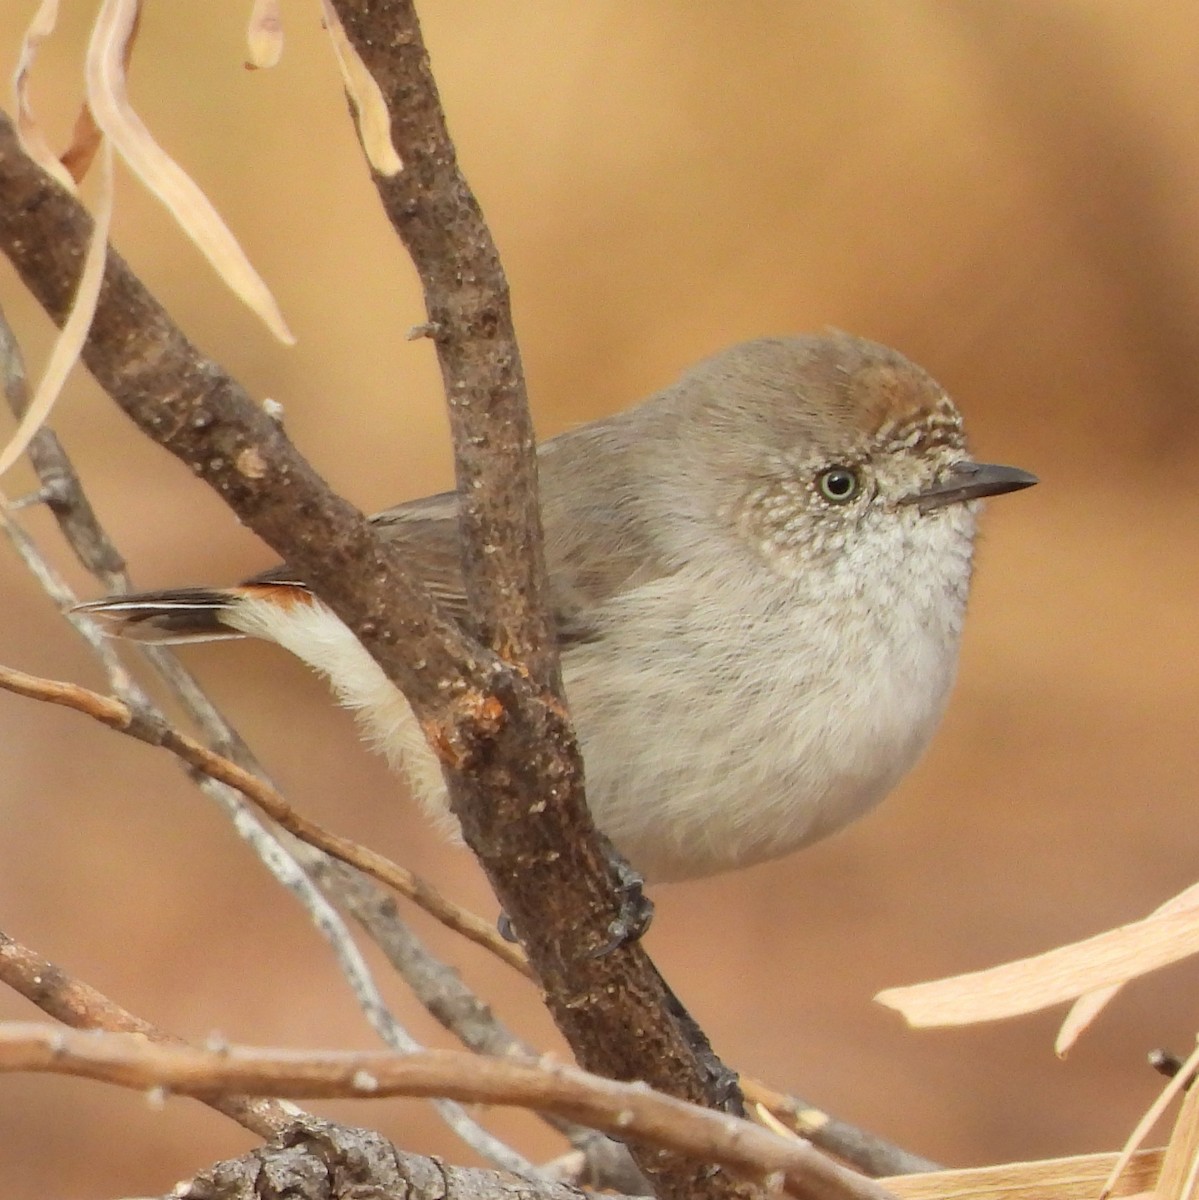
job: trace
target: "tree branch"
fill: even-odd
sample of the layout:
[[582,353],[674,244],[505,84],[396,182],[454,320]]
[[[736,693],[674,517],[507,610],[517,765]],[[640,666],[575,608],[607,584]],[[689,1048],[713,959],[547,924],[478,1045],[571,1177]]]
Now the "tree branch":
[[527,962],[516,948],[504,941],[490,924],[451,901],[418,876],[367,847],[330,832],[297,812],[272,785],[151,713],[142,712],[127,703],[68,682],[46,679],[0,665],[0,689],[25,697],[67,707],[146,744],[166,749],[195,771],[235,789],[294,837],[360,870],[403,895],[452,930],[488,950],[526,977],[530,975]]
[[[191,345],[115,252],[110,257],[84,360],[99,382],[144,431],[187,464],[308,581],[354,632],[408,698],[443,760],[452,803],[504,906],[522,933],[555,1018],[583,1064],[615,1078],[644,1078],[664,1090],[703,1103],[714,1098],[696,1052],[666,1009],[663,983],[640,947],[629,946],[595,957],[619,909],[582,795],[581,767],[566,713],[526,673],[475,643],[440,614],[419,584],[406,577],[401,559],[351,506],[331,492],[273,422],[225,372]],[[63,320],[92,224],[83,209],[22,154],[7,118],[0,121],[0,246],[53,318]],[[705,1169],[655,1156],[643,1164],[666,1194],[690,1197],[700,1183],[713,1196],[728,1189]],[[411,12],[384,5],[387,46],[403,40],[424,61]],[[468,329],[469,338],[487,340],[489,324],[481,320]],[[354,14],[346,14],[352,38],[363,36]],[[481,286],[477,277],[463,278],[468,290]],[[470,398],[451,394],[451,409]],[[476,418],[488,410],[484,391]]]
[[[155,1043],[180,1047],[186,1043],[123,1008],[97,990],[0,931],[0,981],[24,996],[45,1013],[73,1028],[135,1034]],[[293,1106],[274,1099],[227,1094],[198,1098],[260,1137],[269,1138],[293,1123],[300,1114]]]
[[424,291],[428,320],[425,328],[435,345],[447,398],[454,446],[466,591],[481,640],[507,660],[523,665],[534,684],[564,702],[543,551],[537,484],[535,439],[505,273],[479,205],[459,167],[412,0],[331,0],[349,40],[382,91],[390,116],[392,141],[404,168],[395,174],[372,173],[384,210],[416,266]]
[[455,1051],[424,1051],[401,1054],[293,1052],[240,1047],[211,1051],[157,1045],[123,1034],[85,1035],[30,1023],[0,1024],[0,1071],[35,1071],[86,1077],[140,1090],[157,1087],[198,1096],[227,1089],[263,1091],[293,1098],[449,1097],[462,1102],[515,1106],[549,1111],[619,1136],[659,1146],[699,1161],[717,1162],[748,1177],[772,1181],[789,1194],[809,1200],[890,1200],[884,1188],[839,1166],[801,1140],[783,1138],[749,1122],[656,1093],[641,1084],[620,1083],[546,1060],[499,1059]]
[[[552,710],[563,700],[544,569],[533,435],[506,280],[492,236],[457,161],[412,0],[331,0],[349,41],[380,88],[390,114],[392,143],[404,165],[396,174],[372,174],[385,211],[418,270],[447,397],[455,453],[464,574],[475,620],[484,640],[505,659],[515,659],[549,695]],[[589,963],[578,957],[582,930],[602,932],[608,924],[594,925],[597,906],[607,904],[609,864],[600,852],[585,799],[578,751],[571,728],[544,723],[539,749],[548,753],[527,787],[491,787],[485,804],[450,793],[467,842],[479,857],[546,988],[548,1005],[583,1066],[615,1078],[642,1078],[666,1092],[701,1103],[719,1103],[713,1083],[669,1008],[660,977],[637,946]]]
[[217,1163],[161,1200],[245,1200],[359,1200],[378,1197],[451,1197],[455,1200],[587,1200],[588,1194],[565,1184],[516,1182],[490,1171],[455,1166],[433,1159],[400,1151],[376,1133],[307,1119],[281,1134],[270,1143],[240,1158]]

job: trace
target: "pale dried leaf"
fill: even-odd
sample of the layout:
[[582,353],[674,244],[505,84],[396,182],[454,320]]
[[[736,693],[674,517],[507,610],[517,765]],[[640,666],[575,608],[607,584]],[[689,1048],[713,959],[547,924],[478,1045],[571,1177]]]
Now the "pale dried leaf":
[[1101,988],[1109,988],[1199,952],[1199,889],[1193,888],[1173,899],[1173,911],[1158,911],[1140,921],[1032,957],[980,971],[881,992],[874,999],[900,1012],[912,1026],[957,1025],[998,1019],[1040,1010]]
[[1199,1157],[1194,1157],[1190,1163],[1187,1175],[1182,1185],[1175,1194],[1163,1193],[1156,1193],[1165,1200],[1194,1200],[1196,1193],[1196,1184],[1199,1179]]
[[1192,1087],[1186,1094],[1167,1147],[1155,1191],[1162,1200],[1191,1200],[1195,1193],[1196,1174],[1199,1169],[1199,1089]]
[[[1055,1041],[1055,1051],[1061,1058],[1065,1056],[1078,1038],[1120,990],[1122,983],[1116,983],[1080,996],[1066,1016]],[[1154,915],[1183,911],[1192,908],[1199,908],[1199,883],[1185,890],[1154,910]]]
[[381,175],[389,177],[397,175],[404,167],[391,139],[390,116],[381,90],[350,42],[330,0],[322,0],[324,22],[332,44],[346,91],[354,108],[363,149],[372,168]]
[[210,202],[185,172],[157,144],[130,105],[127,97],[123,59],[125,48],[135,26],[140,6],[139,0],[104,0],[88,49],[86,71],[88,101],[97,123],[135,174],[157,196],[235,294],[286,344],[295,343],[271,294]]
[[[1116,1159],[1116,1154],[1107,1153],[892,1177],[878,1180],[890,1191],[905,1200],[1095,1200]],[[1152,1191],[1158,1177],[1164,1152],[1157,1149],[1142,1151],[1134,1155],[1112,1196],[1129,1197]]]
[[765,1128],[781,1137],[791,1140],[803,1140],[797,1132],[783,1124],[765,1105],[758,1103],[752,1106],[751,1111],[752,1119]]
[[1065,1017],[1055,1040],[1054,1050],[1059,1057],[1065,1058],[1077,1039],[1090,1025],[1120,990],[1123,984],[1115,984],[1088,992],[1077,999]]
[[77,183],[82,181],[94,160],[103,138],[103,134],[96,122],[89,106],[85,103],[82,107],[75,123],[71,143],[61,157],[61,162]]
[[46,420],[84,346],[94,314],[104,273],[113,205],[114,182],[112,148],[105,140],[100,151],[100,182],[91,240],[86,253],[71,309],[55,342],[42,377],[13,437],[0,453],[0,477],[6,472],[24,452],[33,436]]
[[1175,1076],[1169,1080],[1158,1097],[1142,1117],[1133,1131],[1116,1161],[1100,1195],[1102,1200],[1116,1194],[1115,1190],[1133,1156],[1173,1099],[1185,1088],[1192,1078],[1199,1063],[1199,1047],[1198,1045]]
[[30,75],[33,63],[40,45],[55,29],[58,13],[58,0],[42,0],[25,30],[13,82],[17,135],[26,154],[63,187],[73,194],[77,192],[75,180],[53,152],[34,114],[30,94]]
[[254,69],[264,69],[276,66],[280,60],[283,46],[283,33],[280,4],[280,0],[254,0],[247,31],[248,56],[247,67]]
[[[75,122],[71,143],[61,157],[62,163],[77,182],[81,182],[89,169],[102,140],[103,134],[89,105],[85,101]],[[122,72],[127,74],[134,46],[140,27],[140,6],[134,16],[133,26],[125,40],[122,56]]]

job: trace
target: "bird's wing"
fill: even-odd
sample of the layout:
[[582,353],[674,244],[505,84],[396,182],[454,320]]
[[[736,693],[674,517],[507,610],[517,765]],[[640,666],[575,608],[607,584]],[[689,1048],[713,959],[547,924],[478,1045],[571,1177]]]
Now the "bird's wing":
[[[370,520],[387,539],[402,546],[406,564],[430,591],[445,613],[465,627],[467,623],[468,609],[462,577],[456,518],[456,497],[454,493],[442,493],[403,503],[372,516]],[[248,585],[262,584],[307,587],[285,562],[243,581]]]
[[[664,573],[637,525],[610,505],[590,511],[575,511],[568,527],[546,523],[546,553],[551,585],[551,607],[561,648],[593,639],[597,631],[592,617],[608,599]],[[372,522],[387,539],[401,545],[406,564],[431,592],[443,611],[465,628],[469,628],[469,612],[463,580],[457,522],[457,495],[451,491],[406,502],[372,516]],[[284,563],[252,578],[245,583],[305,586]]]

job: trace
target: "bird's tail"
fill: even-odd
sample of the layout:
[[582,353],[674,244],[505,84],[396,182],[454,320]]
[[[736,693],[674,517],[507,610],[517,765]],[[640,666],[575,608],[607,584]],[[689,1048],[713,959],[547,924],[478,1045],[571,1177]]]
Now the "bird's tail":
[[96,619],[109,634],[131,640],[162,644],[175,644],[247,637],[247,631],[238,624],[239,610],[245,611],[248,601],[266,600],[283,608],[312,597],[300,582],[261,582],[253,582],[226,588],[194,587],[110,596],[76,606],[74,611]]

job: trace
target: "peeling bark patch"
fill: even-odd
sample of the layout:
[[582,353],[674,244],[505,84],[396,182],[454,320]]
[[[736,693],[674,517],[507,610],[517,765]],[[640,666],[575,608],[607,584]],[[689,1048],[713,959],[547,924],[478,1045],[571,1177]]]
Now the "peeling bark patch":
[[453,699],[446,717],[421,723],[427,741],[443,765],[453,770],[463,770],[480,741],[493,739],[502,727],[505,719],[505,707],[496,697],[476,689],[468,689]]
[[267,465],[261,454],[256,447],[251,446],[241,451],[236,457],[235,466],[239,474],[248,479],[257,480],[264,478],[267,472]]

